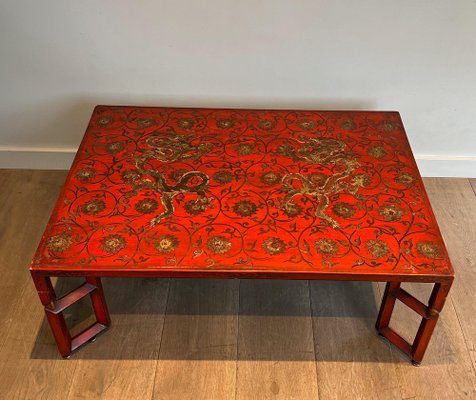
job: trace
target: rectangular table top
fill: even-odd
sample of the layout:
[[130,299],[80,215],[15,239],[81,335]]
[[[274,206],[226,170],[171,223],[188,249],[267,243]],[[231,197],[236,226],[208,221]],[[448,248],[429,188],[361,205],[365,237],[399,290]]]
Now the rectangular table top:
[[30,268],[53,275],[120,275],[258,277],[278,277],[316,279],[364,279],[432,281],[452,279],[453,270],[399,116],[396,112],[258,110],[98,106],[95,110]]

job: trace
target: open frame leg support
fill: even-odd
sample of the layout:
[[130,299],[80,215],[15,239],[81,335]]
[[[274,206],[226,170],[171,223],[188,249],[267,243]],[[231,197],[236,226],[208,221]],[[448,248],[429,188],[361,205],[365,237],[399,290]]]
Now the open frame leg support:
[[[62,297],[58,298],[52,285],[50,278],[36,274],[32,274],[33,279],[39,296],[42,303],[44,305],[45,313],[56,341],[60,354],[64,357],[69,357],[71,353],[84,344],[93,340],[100,333],[110,326],[110,318],[106,303],[100,278],[92,277],[86,277],[86,282]],[[90,296],[96,318],[96,322],[72,338],[63,315],[63,310],[88,295]]]
[[[384,294],[380,310],[376,324],[376,328],[379,334],[383,336],[403,352],[409,356],[414,365],[419,365],[422,361],[424,355],[430,340],[440,313],[443,307],[452,282],[444,283],[435,283],[434,287],[429,300],[428,305],[426,305],[401,288],[401,282],[388,282]],[[397,299],[422,316],[422,320],[416,335],[412,344],[409,343],[393,330],[389,326],[390,321],[394,308]]]

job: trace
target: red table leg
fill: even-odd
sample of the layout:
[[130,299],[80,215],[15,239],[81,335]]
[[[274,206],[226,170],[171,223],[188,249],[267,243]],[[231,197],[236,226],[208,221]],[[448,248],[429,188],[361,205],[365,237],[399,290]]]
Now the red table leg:
[[[411,358],[413,365],[419,365],[423,358],[440,313],[442,309],[452,283],[452,281],[441,283],[435,283],[427,306],[400,287],[401,282],[389,282],[387,283],[376,325],[378,332]],[[391,328],[389,326],[390,319],[397,299],[422,316],[422,321],[412,344],[409,343]]]
[[[45,313],[53,333],[60,353],[63,357],[67,357],[75,350],[82,345],[92,340],[100,333],[110,326],[110,317],[108,311],[100,278],[92,277],[86,277],[86,282],[82,285],[60,298],[57,298],[49,277],[43,276],[32,272],[32,276],[40,299],[45,308]],[[87,295],[90,295],[92,304],[96,318],[96,322],[72,338],[63,315],[64,310]]]

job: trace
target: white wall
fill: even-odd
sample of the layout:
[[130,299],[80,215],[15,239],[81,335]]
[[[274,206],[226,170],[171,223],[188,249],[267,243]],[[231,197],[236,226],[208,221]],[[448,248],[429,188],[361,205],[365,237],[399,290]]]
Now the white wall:
[[476,0],[346,0],[200,0],[84,0],[80,1],[34,0],[1,0],[0,8],[0,167],[66,167],[82,136],[94,104],[119,104],[291,108],[389,109],[401,111],[415,153],[424,175],[476,176]]

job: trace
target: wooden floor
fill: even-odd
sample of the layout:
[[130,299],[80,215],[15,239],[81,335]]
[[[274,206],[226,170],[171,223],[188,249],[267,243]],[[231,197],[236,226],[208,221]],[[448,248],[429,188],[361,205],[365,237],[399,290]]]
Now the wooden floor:
[[[456,270],[457,277],[421,367],[414,367],[396,350],[378,337],[373,329],[384,284],[363,282],[223,280],[103,279],[113,324],[110,330],[66,361],[59,357],[27,268],[66,175],[63,171],[0,171],[0,399],[261,399],[476,399],[476,182],[465,179],[425,179],[425,183]],[[417,315],[400,305],[391,324],[409,337],[416,332]],[[73,325],[86,324],[89,314],[89,304],[85,303],[71,308],[66,319]],[[427,285],[412,284],[404,287],[423,299],[430,293]],[[67,279],[56,282],[57,291],[64,292],[79,282]]]

